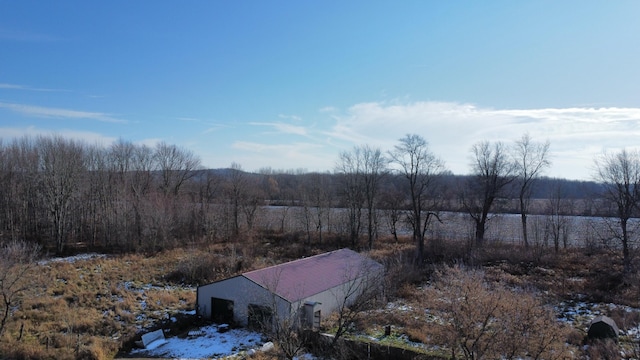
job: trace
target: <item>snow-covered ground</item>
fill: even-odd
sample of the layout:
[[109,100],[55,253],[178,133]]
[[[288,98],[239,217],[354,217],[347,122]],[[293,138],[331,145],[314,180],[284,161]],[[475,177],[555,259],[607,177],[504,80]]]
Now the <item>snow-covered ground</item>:
[[[634,312],[639,312],[640,309],[618,304],[608,303],[593,303],[581,301],[567,301],[561,303],[555,307],[559,320],[569,323],[575,328],[580,329],[586,332],[591,320],[600,315],[605,315],[609,316],[612,312],[617,311],[625,312],[629,313]],[[619,335],[628,337],[635,341],[640,341],[640,325],[626,327],[624,324],[617,324],[620,329]]]
[[260,350],[265,345],[262,340],[262,334],[244,329],[227,329],[220,325],[210,325],[190,332],[188,336],[184,338],[178,337],[168,337],[165,342],[154,348],[150,349],[134,349],[130,354],[138,356],[149,356],[167,358],[188,359],[217,358],[232,355],[243,351],[256,350]]
[[57,262],[63,262],[74,263],[78,261],[84,261],[97,258],[106,258],[106,255],[102,254],[92,253],[87,253],[83,254],[80,254],[72,256],[64,257],[57,257],[45,259],[38,262],[39,265],[46,265],[50,263]]

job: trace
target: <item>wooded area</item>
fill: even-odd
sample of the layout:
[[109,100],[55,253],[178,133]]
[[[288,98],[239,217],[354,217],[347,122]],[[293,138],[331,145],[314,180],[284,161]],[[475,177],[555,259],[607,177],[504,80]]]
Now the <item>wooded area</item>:
[[[523,295],[483,285],[478,276],[453,269],[453,279],[466,279],[456,287],[450,278],[444,287],[417,293],[412,284],[421,283],[436,264],[455,262],[479,263],[497,271],[512,266],[511,272],[522,275],[542,270],[542,278],[561,270],[573,275],[552,276],[559,295],[570,296],[591,289],[590,296],[618,296],[611,289],[637,300],[636,226],[640,201],[640,155],[630,150],[595,158],[597,183],[544,178],[549,143],[534,143],[526,134],[513,144],[481,141],[471,148],[470,175],[456,175],[446,170],[444,159],[432,153],[425,138],[409,134],[388,151],[365,145],[339,154],[334,172],[312,173],[302,170],[276,170],[265,168],[255,173],[244,171],[240,164],[232,163],[228,169],[203,169],[199,158],[186,149],[164,143],[151,147],[121,140],[105,148],[55,136],[18,139],[0,146],[0,265],[0,292],[5,300],[0,311],[0,338],[8,339],[3,350],[26,354],[35,342],[40,352],[49,353],[50,339],[57,339],[51,351],[79,356],[84,352],[113,355],[135,332],[132,310],[138,306],[133,299],[123,308],[102,304],[107,299],[125,299],[128,285],[113,285],[144,269],[141,256],[158,257],[157,271],[163,279],[189,283],[218,280],[247,268],[262,266],[274,255],[295,259],[329,249],[348,247],[378,255],[388,269],[384,284],[386,296],[402,293],[421,302],[430,295],[429,307],[457,317],[446,318],[452,324],[492,317],[507,331],[497,332],[485,327],[478,334],[465,331],[475,326],[425,328],[406,321],[407,333],[427,344],[432,337],[447,344],[453,353],[461,351],[466,358],[476,358],[476,354],[503,354],[504,348],[481,347],[471,344],[513,344],[508,353],[544,353],[552,345],[564,350],[566,333],[532,295],[522,308]],[[115,281],[91,280],[102,275],[102,265],[96,265],[67,287],[70,264],[61,266],[60,275],[40,277],[35,258],[43,255],[90,251],[126,254],[114,257]],[[541,338],[521,337],[544,341],[545,349],[513,341],[475,341],[486,336],[501,338],[518,333],[523,322],[512,320],[525,312],[529,317],[526,324],[545,329]],[[65,317],[77,316],[76,325],[61,330],[57,319],[45,326],[18,311],[54,314],[39,302],[44,299],[64,309]],[[515,237],[491,234],[490,228],[502,218],[514,219]],[[433,299],[461,299],[467,288],[480,295],[468,304],[440,303]],[[80,342],[107,328],[109,338],[88,348]],[[151,301],[159,308],[171,303],[188,304],[188,295],[178,298],[165,296],[166,301]],[[576,273],[592,280],[572,289],[564,280],[577,277]],[[469,231],[437,232],[440,225],[448,223],[458,229],[464,221]],[[572,248],[567,235],[581,237],[585,248]],[[91,315],[76,315],[78,303],[86,303]],[[556,265],[552,270],[533,266],[547,261]],[[300,351],[301,342],[291,342],[293,354]],[[113,340],[112,332],[130,334]],[[599,264],[581,265],[592,261],[600,257]],[[588,222],[573,221],[582,215]],[[591,249],[588,243],[595,240],[599,243]],[[59,271],[47,264],[46,271]]]
[[[470,165],[470,175],[455,175],[446,170],[445,161],[431,152],[425,139],[417,135],[407,135],[389,152],[370,146],[361,146],[340,154],[333,172],[311,173],[304,170],[274,170],[266,167],[256,173],[244,172],[240,164],[232,163],[228,169],[203,169],[199,158],[189,150],[162,142],[153,147],[120,140],[107,147],[89,144],[56,136],[20,138],[0,145],[0,241],[24,240],[38,244],[51,252],[62,254],[70,245],[109,251],[158,250],[190,243],[232,240],[263,230],[298,233],[309,242],[332,236],[355,248],[373,248],[378,236],[396,236],[400,225],[410,228],[417,246],[417,259],[420,263],[426,230],[433,221],[439,221],[439,211],[455,211],[467,213],[477,226],[475,242],[480,245],[483,240],[483,231],[492,212],[524,213],[523,224],[528,212],[561,215],[618,215],[602,205],[603,186],[596,183],[544,178],[539,168],[533,174],[526,163],[518,165],[517,157],[527,159],[527,146],[534,144],[526,135],[512,147],[502,143],[479,142],[471,150],[475,162]],[[279,207],[278,218],[264,221],[267,207]],[[383,222],[390,233],[380,234]],[[632,206],[630,217],[638,210]]]

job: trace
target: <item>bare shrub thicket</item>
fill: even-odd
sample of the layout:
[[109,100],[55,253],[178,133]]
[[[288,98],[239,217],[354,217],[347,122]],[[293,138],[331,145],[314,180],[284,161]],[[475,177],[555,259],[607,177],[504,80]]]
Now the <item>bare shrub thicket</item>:
[[415,250],[413,244],[402,244],[400,245],[390,245],[383,249],[373,251],[369,254],[379,262],[384,264],[386,271],[384,279],[384,287],[385,295],[389,298],[401,297],[402,288],[408,284],[418,284],[425,280],[425,270],[415,267]]
[[167,279],[176,282],[196,285],[215,281],[223,278],[232,276],[243,270],[243,267],[248,265],[250,260],[240,254],[233,247],[229,250],[216,248],[208,250],[191,250],[186,253],[178,263],[174,270],[167,275]]
[[467,359],[494,359],[498,358],[509,359],[529,358],[536,359],[563,359],[571,356],[565,343],[569,332],[568,328],[557,322],[551,310],[546,307],[532,294],[522,290],[511,290],[499,284],[490,284],[485,281],[483,273],[479,271],[467,270],[460,267],[450,267],[436,272],[434,286],[425,289],[424,306],[436,312],[436,316],[442,320],[429,325],[439,328],[438,337],[450,347],[453,356],[461,356]]
[[31,287],[37,287],[37,285],[30,276],[35,266],[35,260],[39,252],[39,247],[18,241],[0,245],[0,343],[7,325],[15,311],[20,308],[23,294]]

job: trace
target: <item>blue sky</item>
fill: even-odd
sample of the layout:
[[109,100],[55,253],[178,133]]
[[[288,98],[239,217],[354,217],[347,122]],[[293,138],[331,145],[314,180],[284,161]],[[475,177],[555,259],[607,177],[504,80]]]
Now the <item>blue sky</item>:
[[53,133],[105,145],[119,139],[152,145],[161,140],[193,151],[207,167],[227,167],[234,161],[250,172],[265,167],[280,169],[333,170],[339,153],[365,143],[388,151],[407,133],[421,134],[455,174],[469,173],[469,147],[481,140],[512,142],[528,131],[534,141],[550,140],[553,165],[546,175],[574,179],[592,179],[594,159],[599,153],[640,146],[640,20],[640,1],[322,1],[0,1],[0,137],[6,141],[21,136]]

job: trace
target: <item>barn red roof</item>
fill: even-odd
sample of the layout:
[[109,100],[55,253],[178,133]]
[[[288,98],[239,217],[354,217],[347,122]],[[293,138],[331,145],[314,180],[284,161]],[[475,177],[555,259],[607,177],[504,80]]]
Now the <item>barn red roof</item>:
[[261,269],[248,272],[241,275],[247,278],[290,302],[294,302],[335,287],[357,278],[381,271],[384,266],[350,249],[342,249]]

